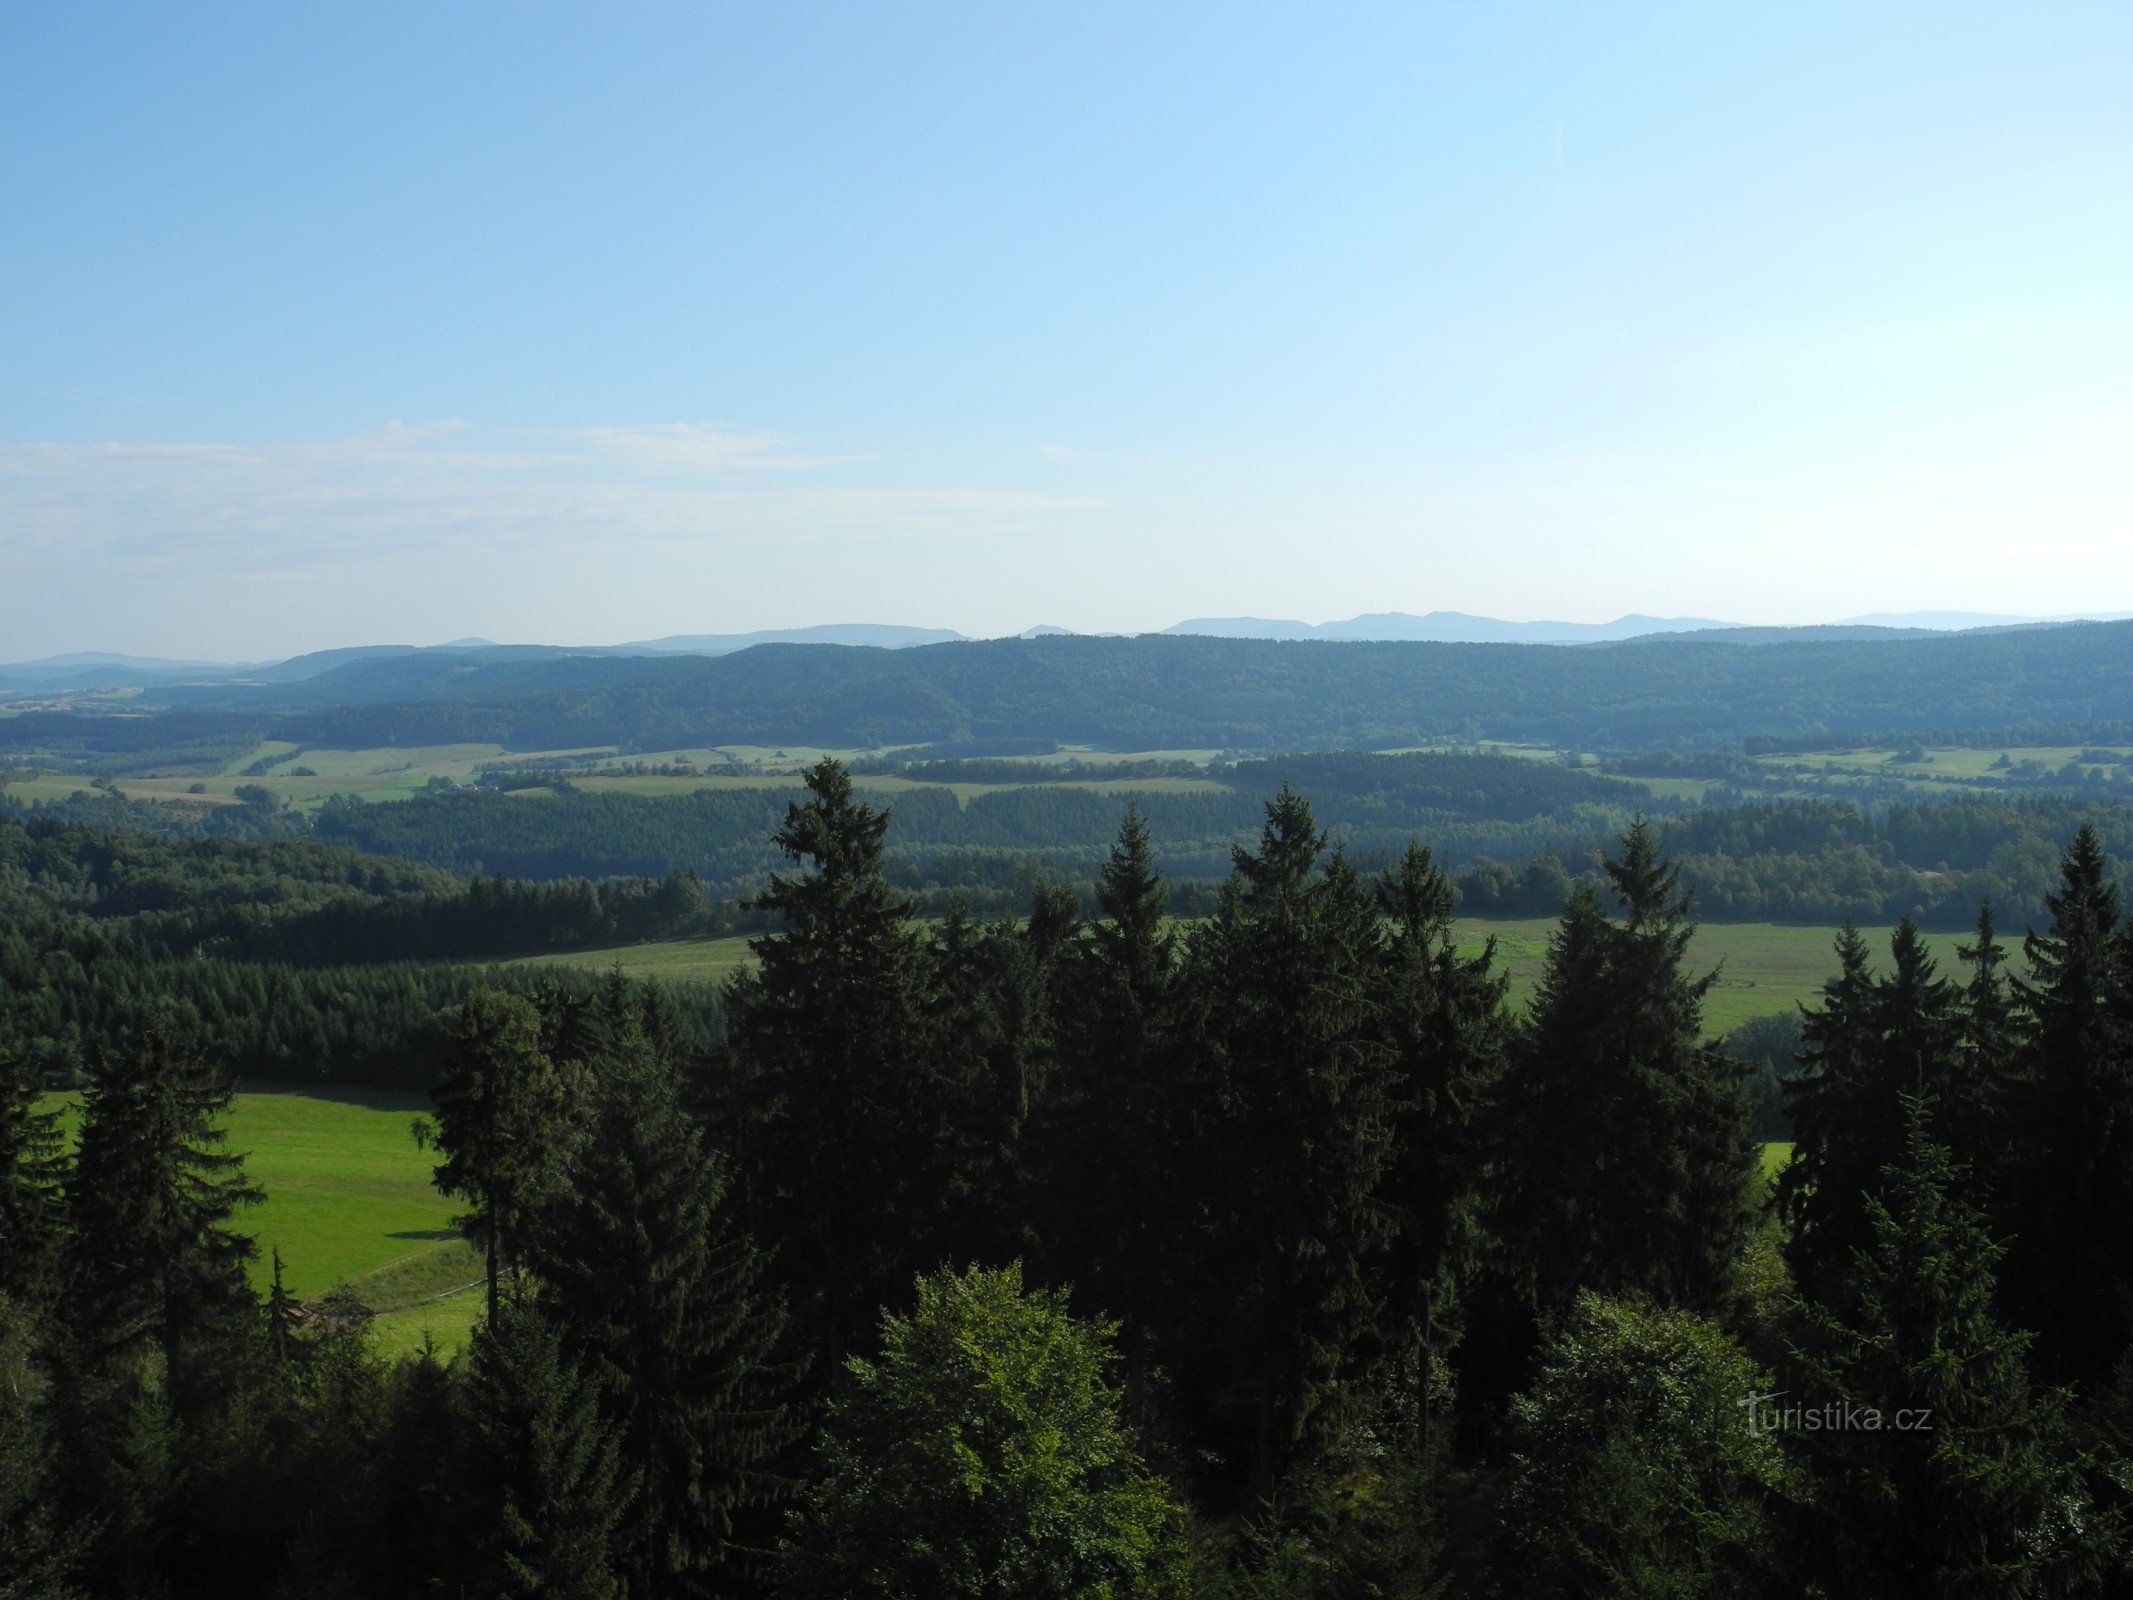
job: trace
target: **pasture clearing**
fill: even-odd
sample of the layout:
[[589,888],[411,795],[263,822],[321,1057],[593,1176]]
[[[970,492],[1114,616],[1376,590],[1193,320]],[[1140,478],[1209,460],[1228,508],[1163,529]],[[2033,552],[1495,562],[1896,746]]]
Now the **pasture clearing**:
[[[940,790],[953,794],[962,808],[980,796],[1040,787],[1045,790],[1078,789],[1106,795],[1133,793],[1227,793],[1231,786],[1209,778],[1168,775],[1126,778],[1050,779],[1032,783],[944,782],[899,774],[864,774],[854,777],[854,787],[863,794],[892,796],[911,792]],[[568,780],[577,790],[593,793],[608,792],[653,797],[682,795],[705,790],[772,789],[797,791],[799,784],[795,776],[764,772],[744,774],[637,774],[573,777]]]
[[[458,1348],[482,1303],[480,1257],[452,1224],[463,1205],[438,1193],[430,1180],[437,1155],[417,1148],[409,1132],[413,1117],[435,1111],[428,1095],[344,1086],[282,1091],[246,1091],[235,1096],[225,1125],[228,1151],[245,1156],[245,1176],[265,1191],[263,1203],[240,1212],[234,1226],[259,1245],[249,1276],[261,1293],[271,1282],[273,1252],[281,1251],[285,1289],[306,1300],[344,1282],[373,1310],[380,1348],[400,1353],[419,1347],[425,1327],[433,1330],[440,1353]],[[67,1095],[68,1130],[76,1133],[79,1096]]]
[[[1752,758],[1773,776],[1864,778],[1885,782],[1898,782],[1921,789],[1960,786],[1992,789],[2011,779],[2059,778],[2069,762],[2076,764],[2081,782],[2098,773],[2107,778],[2126,771],[2127,748],[2122,746],[2052,746],[1898,748],[1889,746],[1835,748],[1823,751],[1773,753]],[[2110,755],[2111,762],[2084,762],[2081,758],[2091,753]]]
[[[1781,924],[1708,922],[1700,925],[1686,957],[1692,973],[1720,968],[1720,977],[1706,996],[1703,1025],[1713,1035],[1726,1033],[1755,1017],[1786,1011],[1820,1000],[1823,982],[1838,971],[1833,948],[1837,928]],[[1487,936],[1496,936],[1498,957],[1511,977],[1511,1000],[1522,1008],[1529,1002],[1543,968],[1548,939],[1557,924],[1554,918],[1488,920],[1460,918],[1455,927],[1463,953],[1477,954]],[[1955,950],[1968,936],[1950,933],[1923,934],[1944,975],[1960,978],[1963,971]],[[1876,969],[1885,966],[1890,927],[1862,927],[1860,931],[1874,953]],[[2008,942],[2009,972],[2021,971],[2019,943]]]

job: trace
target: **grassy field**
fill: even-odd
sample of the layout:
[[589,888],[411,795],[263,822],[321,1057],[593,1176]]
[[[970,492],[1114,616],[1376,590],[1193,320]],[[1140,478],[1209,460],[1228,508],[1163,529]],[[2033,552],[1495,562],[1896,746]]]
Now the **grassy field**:
[[[1718,966],[1721,975],[1706,999],[1705,1025],[1713,1033],[1725,1033],[1754,1017],[1784,1011],[1819,998],[1823,981],[1835,973],[1834,928],[1757,923],[1723,924],[1703,924],[1689,952],[1696,971]],[[519,964],[571,966],[605,970],[616,965],[632,976],[718,984],[751,961],[746,937],[663,942],[524,958]],[[1503,920],[1461,919],[1455,928],[1465,953],[1477,953],[1486,937],[1496,937],[1498,957],[1510,975],[1514,1003],[1527,1004],[1540,975],[1554,918]],[[1964,935],[1927,934],[1926,939],[1946,974],[1960,974],[1956,950]],[[1890,928],[1861,929],[1876,953],[1885,952]]]
[[282,1254],[285,1287],[305,1299],[345,1282],[379,1314],[374,1326],[381,1349],[404,1353],[418,1347],[427,1328],[442,1352],[458,1348],[482,1305],[480,1257],[451,1224],[461,1205],[440,1195],[430,1183],[435,1156],[416,1147],[409,1133],[412,1117],[433,1109],[427,1095],[351,1088],[284,1092],[247,1092],[235,1097],[227,1125],[229,1151],[245,1155],[245,1173],[267,1193],[265,1201],[241,1214],[236,1225],[259,1243],[251,1274],[256,1288],[268,1286],[273,1251]]
[[[571,785],[586,792],[612,792],[646,796],[672,796],[703,790],[796,787],[790,775],[745,774],[645,775],[572,777]],[[1131,779],[1063,779],[1046,781],[1045,788],[1077,788],[1105,794],[1136,792],[1225,792],[1229,786],[1211,779],[1162,775]],[[1031,785],[1008,783],[937,783],[893,775],[863,775],[854,780],[859,791],[888,796],[919,789],[944,789],[954,794],[963,807],[977,796],[1025,788]]]
[[605,971],[616,966],[630,976],[672,982],[722,983],[730,974],[753,963],[746,936],[724,938],[680,940],[556,954],[542,954],[522,958],[507,964],[521,966],[566,966]]
[[[1725,1033],[1754,1017],[1784,1011],[1819,998],[1823,981],[1835,973],[1834,928],[1756,923],[1708,923],[1701,926],[1688,953],[1693,971],[1718,967],[1721,975],[1706,998],[1705,1027],[1714,1034]],[[1486,936],[1496,936],[1498,955],[1510,974],[1513,1000],[1524,1005],[1540,975],[1554,918],[1489,921],[1462,919],[1456,926],[1464,950],[1477,952]],[[1928,933],[1925,939],[1947,975],[1961,972],[1955,949],[1965,935]],[[1885,954],[1891,928],[1860,929],[1877,956]],[[2019,966],[2019,954],[2014,952],[2009,966]]]
[[[1983,786],[2027,762],[2035,763],[2055,774],[2090,748],[2073,746],[2026,746],[1998,748],[1938,747],[1920,750],[1914,759],[1898,759],[1910,752],[1890,747],[1862,747],[1816,752],[1775,754],[1756,758],[1759,765],[1776,775],[1868,777],[1883,781],[1901,781],[1923,789],[1962,785]],[[2081,769],[2084,776],[2101,770],[2107,774],[2124,768],[2085,764]],[[2108,751],[2121,762],[2128,752],[2125,747],[2095,747]]]

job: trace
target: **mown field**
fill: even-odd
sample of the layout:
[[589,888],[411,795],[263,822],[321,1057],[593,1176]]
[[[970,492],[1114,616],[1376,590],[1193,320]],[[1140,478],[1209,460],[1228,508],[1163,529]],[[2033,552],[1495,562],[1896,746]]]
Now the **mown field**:
[[300,1092],[246,1092],[235,1096],[227,1123],[228,1151],[244,1155],[246,1175],[266,1192],[265,1201],[241,1214],[236,1226],[260,1245],[251,1269],[254,1286],[264,1291],[271,1278],[273,1251],[282,1254],[285,1288],[307,1299],[345,1282],[377,1315],[373,1328],[381,1348],[397,1352],[416,1350],[428,1330],[442,1352],[458,1348],[481,1308],[482,1260],[451,1224],[461,1205],[439,1194],[430,1181],[436,1155],[417,1148],[409,1132],[412,1119],[433,1109],[427,1095],[346,1088]]
[[[1814,752],[1774,754],[1756,758],[1757,765],[1776,778],[1870,778],[1883,783],[1895,781],[1924,790],[1944,790],[1950,786],[1987,787],[2009,777],[2048,772],[2057,776],[2072,762],[2083,780],[2099,773],[2107,777],[2124,770],[2127,747],[2009,746],[1984,748],[1938,747],[1908,750],[1891,747],[1857,747]],[[2110,755],[2111,763],[2083,761],[2091,753]]]
[[[1764,923],[1706,923],[1699,927],[1688,956],[1696,971],[1719,970],[1719,977],[1706,998],[1704,1025],[1713,1035],[1728,1032],[1756,1016],[1780,1012],[1820,998],[1823,983],[1838,970],[1833,950],[1836,928]],[[1457,926],[1464,950],[1476,952],[1487,937],[1496,937],[1498,954],[1510,974],[1513,1000],[1523,1006],[1540,977],[1554,918],[1489,921],[1462,919]],[[1966,937],[1948,932],[1923,935],[1945,974],[1961,976],[1957,947]],[[1885,955],[1892,928],[1865,927],[1860,930],[1878,957]],[[2010,966],[2019,971],[2019,950],[2010,946]]]
[[[1700,971],[1718,967],[1719,976],[1706,1000],[1705,1025],[1712,1033],[1725,1033],[1754,1017],[1782,1011],[1819,998],[1823,982],[1835,973],[1834,928],[1760,923],[1711,923],[1701,926],[1689,954]],[[630,976],[717,984],[752,962],[746,937],[652,943],[528,957],[516,964],[584,967],[602,971],[617,966]],[[1541,974],[1554,918],[1484,920],[1467,918],[1455,925],[1463,952],[1477,954],[1489,937],[1495,937],[1498,957],[1510,975],[1513,1002],[1526,1005]],[[1926,934],[1925,939],[1948,975],[1961,972],[1956,947],[1965,940],[1957,934]],[[1861,929],[1877,953],[1885,951],[1891,928]],[[2010,948],[2011,960],[2019,968],[2019,952]]]
[[[896,755],[899,746],[865,750],[742,745],[621,753],[609,746],[508,752],[499,744],[476,743],[342,750],[267,741],[205,774],[116,778],[111,785],[126,798],[200,807],[235,804],[240,787],[257,786],[299,812],[314,812],[334,796],[381,803],[417,795],[439,780],[462,785],[474,781],[484,767],[565,764],[569,781],[584,791],[671,797],[703,790],[790,787],[798,774],[825,755],[853,762]],[[2012,746],[2001,748],[1935,747],[1921,750],[1857,747],[1756,757],[1772,798],[1824,795],[1851,788],[1884,793],[1891,782],[1924,795],[2001,788],[2006,781],[2124,781],[2128,751],[2122,747]],[[1184,774],[1039,780],[1042,771],[1071,761],[1184,763],[1204,767],[1226,752],[1205,748],[1129,751],[1077,746],[1040,756],[986,758],[1031,768],[1032,779],[1106,794],[1214,792],[1228,788],[1218,777]],[[11,798],[32,805],[93,791],[92,773],[54,770],[0,780]],[[1022,787],[1012,782],[933,783],[899,774],[861,775],[859,786],[887,799],[914,788],[947,788],[965,806],[975,797]],[[1720,780],[1706,777],[1622,778],[1658,800],[1700,802]],[[1475,750],[1550,762],[1565,760],[1566,751],[1544,745],[1488,741],[1475,744],[1411,746],[1396,750]],[[535,800],[550,791],[531,787],[517,792]],[[726,768],[722,771],[641,770],[677,767]],[[1577,764],[1593,768],[1599,758],[1578,753]],[[2109,756],[2109,762],[2082,762],[2083,756]]]

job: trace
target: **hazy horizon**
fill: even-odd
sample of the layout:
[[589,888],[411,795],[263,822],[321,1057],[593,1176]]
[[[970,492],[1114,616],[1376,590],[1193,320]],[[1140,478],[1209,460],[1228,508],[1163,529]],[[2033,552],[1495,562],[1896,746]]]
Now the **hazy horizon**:
[[97,650],[188,659],[262,661],[345,644],[461,638],[590,645],[864,618],[996,637],[1043,623],[1085,631],[1154,632],[1189,617],[1343,618],[1385,610],[1596,622],[1636,613],[1772,625],[1929,610],[2051,616],[2133,608],[2133,168],[2132,11],[2108,5],[1642,10],[1333,7],[1304,15],[1126,7],[584,11],[388,5],[260,23],[256,9],[209,4],[178,11],[19,7],[0,16],[0,141],[17,203],[0,274],[11,344],[0,402],[0,661]]

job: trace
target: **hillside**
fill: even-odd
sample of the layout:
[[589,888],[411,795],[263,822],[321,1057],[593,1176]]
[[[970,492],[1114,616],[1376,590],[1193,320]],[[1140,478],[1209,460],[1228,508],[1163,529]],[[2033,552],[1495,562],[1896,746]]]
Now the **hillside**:
[[[1192,637],[1043,637],[885,649],[769,644],[719,658],[565,656],[490,662],[477,655],[433,652],[352,662],[295,685],[154,690],[134,706],[222,714],[200,720],[225,728],[242,719],[303,743],[349,748],[485,740],[524,750],[608,743],[651,749],[738,742],[859,747],[1028,736],[1132,749],[1207,746],[1242,750],[1384,748],[1448,737],[1530,740],[1583,749],[1696,748],[1848,730],[1964,729],[2100,723],[2126,715],[2133,623],[2111,623],[1889,639],[1784,640],[1753,645],[1686,638],[1570,649],[1552,645],[1278,641]],[[34,723],[63,732],[44,714],[0,724],[0,748],[21,748]]]

